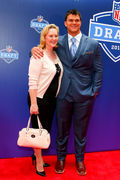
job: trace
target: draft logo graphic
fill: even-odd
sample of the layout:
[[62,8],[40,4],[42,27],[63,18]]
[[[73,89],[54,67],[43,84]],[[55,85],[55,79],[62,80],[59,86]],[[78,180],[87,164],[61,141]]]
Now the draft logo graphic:
[[116,62],[120,61],[120,25],[120,2],[113,1],[113,4],[112,11],[108,11],[99,13],[93,15],[93,19],[90,19],[89,30],[89,37],[90,37],[99,41],[100,44],[104,51],[109,57],[112,61]]
[[6,49],[4,49],[0,50],[0,58],[5,61],[5,62],[9,64],[15,60],[18,60],[19,58],[19,54],[16,50],[12,49],[12,46],[6,46]]
[[37,18],[36,19],[32,19],[30,23],[30,27],[32,28],[39,33],[41,33],[42,29],[47,25],[50,23],[44,19],[43,16],[37,16]]

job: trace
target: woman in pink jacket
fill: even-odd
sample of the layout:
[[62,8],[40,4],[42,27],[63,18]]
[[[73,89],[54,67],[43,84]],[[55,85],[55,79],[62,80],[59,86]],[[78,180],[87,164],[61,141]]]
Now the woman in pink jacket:
[[[42,125],[44,129],[47,129],[49,133],[50,131],[53,117],[55,109],[56,101],[56,97],[59,91],[63,72],[63,68],[61,63],[57,55],[54,50],[57,46],[58,39],[59,33],[59,28],[55,25],[53,24],[49,24],[42,30],[40,39],[40,43],[39,47],[43,48],[44,54],[44,55],[40,60],[36,59],[34,59],[33,55],[30,59],[29,72],[29,90],[28,103],[30,107],[30,111],[32,123],[32,127],[34,128],[38,128],[37,119],[36,115],[38,114]],[[36,173],[42,176],[46,176],[44,169],[44,167],[48,167],[49,165],[43,161],[41,149],[34,149],[34,155],[32,156],[33,162],[35,159],[36,165]]]

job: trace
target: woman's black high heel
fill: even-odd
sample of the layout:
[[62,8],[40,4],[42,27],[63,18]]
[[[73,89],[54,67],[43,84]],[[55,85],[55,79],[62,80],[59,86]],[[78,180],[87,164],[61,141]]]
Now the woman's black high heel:
[[46,175],[45,171],[39,172],[41,171],[36,170],[36,172],[37,174],[42,176],[45,177]]
[[[36,157],[33,153],[32,158],[32,163],[34,166],[34,161],[36,166]],[[50,164],[46,163],[45,164],[44,162],[43,167],[50,167]]]
[[[42,176],[45,177],[46,175],[45,171],[43,171],[41,172],[36,169],[36,172],[37,174]],[[33,166],[35,161],[35,167],[36,165],[36,157],[33,153],[32,158],[32,162]],[[43,167],[44,167],[44,166],[43,165]]]
[[45,164],[44,162],[43,167],[50,167],[50,164],[46,163]]
[[32,158],[32,165],[34,165],[34,161],[36,166],[36,157],[33,153]]

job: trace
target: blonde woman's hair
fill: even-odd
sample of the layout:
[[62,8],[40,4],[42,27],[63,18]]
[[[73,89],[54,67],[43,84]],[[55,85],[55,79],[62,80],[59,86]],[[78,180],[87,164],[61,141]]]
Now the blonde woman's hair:
[[[40,44],[37,46],[43,49],[45,48],[46,44],[45,37],[48,33],[49,29],[52,29],[53,28],[57,30],[58,36],[59,34],[59,27],[54,24],[48,24],[50,25],[46,25],[44,29],[43,27],[43,31],[42,29],[40,39]],[[57,44],[56,47],[54,48],[57,48]]]

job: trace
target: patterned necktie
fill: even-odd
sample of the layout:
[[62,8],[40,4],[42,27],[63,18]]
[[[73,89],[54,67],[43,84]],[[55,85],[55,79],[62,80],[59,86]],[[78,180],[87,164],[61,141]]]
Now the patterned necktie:
[[76,39],[73,37],[72,39],[71,37],[72,44],[70,48],[70,50],[72,57],[74,57],[76,53],[77,49],[76,43]]

